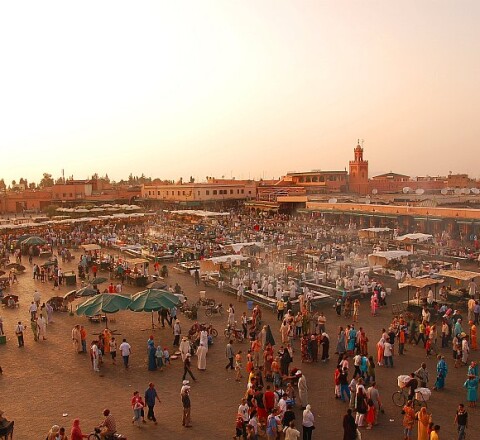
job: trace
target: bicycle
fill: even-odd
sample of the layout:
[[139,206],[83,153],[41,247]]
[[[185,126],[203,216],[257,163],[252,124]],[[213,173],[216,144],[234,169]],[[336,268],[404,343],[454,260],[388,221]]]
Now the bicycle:
[[[392,395],[392,400],[395,406],[402,408],[406,405],[409,395],[409,389],[407,386],[396,391]],[[413,401],[413,407],[416,412],[420,410],[421,407],[427,407],[427,401],[423,398],[423,394],[416,392]],[[418,399],[417,396],[421,396],[421,399]]]

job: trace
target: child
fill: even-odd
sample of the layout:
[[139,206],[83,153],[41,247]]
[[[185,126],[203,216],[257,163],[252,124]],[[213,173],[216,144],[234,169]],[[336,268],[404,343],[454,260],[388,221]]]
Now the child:
[[115,338],[116,337],[112,337],[109,343],[109,348],[112,360],[112,362],[115,366],[116,362],[116,358],[117,344]]
[[372,427],[375,421],[375,413],[376,411],[374,403],[372,399],[368,399],[367,404],[367,413],[366,417],[367,427],[366,429],[372,429]]
[[170,355],[168,350],[167,347],[164,347],[163,350],[163,357],[164,365],[170,364]]
[[161,346],[159,345],[156,350],[156,352],[155,354],[158,368],[162,371],[164,363],[163,359],[164,357],[164,351],[163,351]]
[[242,358],[241,356],[242,350],[238,351],[235,357],[235,373],[236,371],[235,379],[236,381],[240,381],[241,377],[242,379],[243,377],[241,373],[242,365]]
[[243,436],[243,419],[241,415],[239,414],[237,414],[236,423],[236,434],[234,438],[237,440],[237,439],[241,439]]
[[426,341],[425,345],[426,353],[426,357],[428,358],[430,357],[431,345],[431,340],[429,337]]

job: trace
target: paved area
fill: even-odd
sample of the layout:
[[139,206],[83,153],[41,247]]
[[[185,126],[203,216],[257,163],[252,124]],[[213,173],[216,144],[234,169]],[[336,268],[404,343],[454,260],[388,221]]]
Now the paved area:
[[[170,329],[149,330],[151,316],[147,313],[119,312],[111,326],[132,344],[131,368],[127,371],[120,365],[113,366],[107,358],[100,375],[92,371],[88,356],[75,354],[71,342],[71,329],[76,323],[85,324],[90,342],[92,335],[103,329],[102,325],[89,323],[85,317],[71,316],[67,313],[54,313],[54,323],[49,326],[46,341],[34,342],[29,329],[26,334],[25,348],[17,348],[14,329],[17,319],[29,323],[28,307],[35,287],[42,293],[42,301],[58,294],[51,290],[51,285],[33,281],[29,268],[9,292],[20,295],[21,306],[15,310],[2,309],[0,313],[3,318],[8,340],[6,345],[0,345],[0,364],[5,371],[0,377],[0,407],[9,419],[15,420],[15,439],[44,439],[52,424],[64,425],[69,432],[73,418],[80,418],[83,431],[88,433],[101,419],[102,410],[107,406],[116,417],[119,430],[131,440],[147,438],[163,438],[228,439],[233,437],[236,409],[245,389],[245,383],[236,383],[232,373],[225,371],[225,339],[220,335],[207,355],[207,372],[194,372],[198,378],[191,391],[193,428],[187,430],[181,426],[181,404],[179,394],[183,370],[178,360],[164,371],[148,372],[147,367],[146,342],[151,333],[163,345],[171,347],[173,337]],[[333,397],[333,374],[336,355],[329,363],[301,364],[298,342],[293,366],[300,366],[307,379],[312,407],[316,418],[314,438],[329,440],[342,439],[341,421],[347,406]],[[396,378],[398,374],[407,374],[425,360],[433,378],[436,362],[434,358],[426,359],[423,348],[409,346],[404,357],[395,357],[395,367],[391,369],[377,368],[377,379],[386,414],[380,415],[379,425],[372,430],[363,432],[363,439],[402,438],[401,414],[391,401],[391,395],[397,389]],[[453,420],[456,404],[466,401],[462,385],[466,377],[466,368],[454,369],[450,350],[445,350],[449,368],[446,391],[433,395],[428,407],[433,414],[434,421],[442,426],[441,439],[455,439]],[[130,400],[135,388],[143,392],[150,381],[154,382],[163,402],[156,406],[158,426],[149,423],[139,428],[132,426]],[[369,317],[367,300],[361,304],[359,325],[366,328],[371,353],[380,336],[381,328],[388,325],[392,317],[390,307],[381,309],[378,318]],[[194,285],[193,278],[171,269],[168,282],[174,284],[177,280],[190,298],[194,299],[203,288]],[[327,329],[334,348],[338,326],[349,324],[342,318],[337,318],[331,307],[326,307]],[[272,312],[264,311],[264,316],[279,342],[279,323]],[[228,305],[234,298],[214,289],[207,289],[207,294]],[[476,410],[470,410],[470,438],[476,438],[473,429],[479,425],[480,418]],[[222,335],[226,317],[213,316],[210,320]],[[405,299],[407,293],[394,291],[388,303]],[[184,331],[193,323],[180,314]],[[237,309],[238,314],[247,308],[243,302]],[[63,265],[64,271],[74,267],[72,263]],[[125,291],[134,292],[138,290],[127,286]],[[479,353],[473,353],[472,358],[478,361]],[[60,292],[65,293],[70,289],[64,286]],[[302,416],[297,408],[297,420]]]

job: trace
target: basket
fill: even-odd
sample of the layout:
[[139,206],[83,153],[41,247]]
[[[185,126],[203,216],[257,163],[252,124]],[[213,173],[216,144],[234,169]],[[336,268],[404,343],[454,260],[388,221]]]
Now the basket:
[[431,395],[431,390],[427,388],[417,388],[415,391],[415,398],[420,401],[428,401]]
[[401,388],[405,388],[407,383],[409,382],[411,378],[410,377],[409,375],[399,375],[397,379],[398,387]]

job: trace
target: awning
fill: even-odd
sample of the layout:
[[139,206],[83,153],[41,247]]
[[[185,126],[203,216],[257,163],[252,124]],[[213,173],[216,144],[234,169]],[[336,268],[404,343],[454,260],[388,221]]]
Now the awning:
[[442,270],[438,272],[438,275],[456,279],[466,281],[480,276],[480,273],[475,272],[471,271],[459,270]]
[[85,244],[80,246],[82,247],[81,248],[85,250],[87,252],[96,250],[100,250],[101,248],[101,246],[97,244]]
[[402,283],[399,283],[398,286],[401,290],[401,288],[409,287],[424,288],[433,285],[437,284],[441,284],[445,281],[443,279],[423,278],[412,278]]

